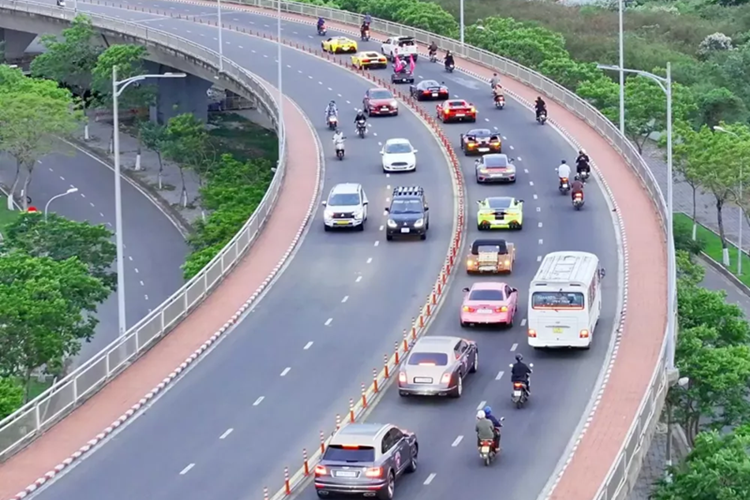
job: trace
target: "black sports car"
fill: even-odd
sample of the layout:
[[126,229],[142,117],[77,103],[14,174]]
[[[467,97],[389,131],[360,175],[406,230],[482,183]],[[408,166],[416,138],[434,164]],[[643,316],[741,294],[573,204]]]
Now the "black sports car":
[[425,100],[445,100],[449,98],[449,89],[442,83],[440,83],[435,80],[423,80],[417,84],[410,86],[410,94],[412,98],[416,98],[418,101]]
[[475,155],[481,155],[491,153],[502,153],[502,141],[500,135],[487,129],[472,129],[465,134],[461,134],[460,139],[461,147],[466,156]]

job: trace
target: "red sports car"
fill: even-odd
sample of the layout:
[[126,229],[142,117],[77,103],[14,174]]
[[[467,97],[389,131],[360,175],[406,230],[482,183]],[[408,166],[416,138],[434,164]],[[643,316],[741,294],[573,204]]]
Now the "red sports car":
[[383,88],[373,88],[366,91],[366,93],[363,99],[363,108],[366,113],[371,116],[390,115],[398,115],[398,103],[390,90]]
[[476,122],[477,116],[477,111],[474,105],[462,99],[455,99],[453,100],[448,100],[438,105],[436,109],[438,119],[445,123],[452,121],[463,121]]

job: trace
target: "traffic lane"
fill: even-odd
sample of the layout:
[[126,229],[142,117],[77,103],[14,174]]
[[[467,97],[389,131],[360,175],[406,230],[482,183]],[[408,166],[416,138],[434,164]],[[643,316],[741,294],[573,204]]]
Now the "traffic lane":
[[718,291],[724,291],[726,294],[726,302],[738,305],[744,311],[746,315],[750,315],[750,297],[744,293],[731,281],[703,259],[701,258],[696,261],[704,268],[705,272],[704,278],[701,285],[711,290]]

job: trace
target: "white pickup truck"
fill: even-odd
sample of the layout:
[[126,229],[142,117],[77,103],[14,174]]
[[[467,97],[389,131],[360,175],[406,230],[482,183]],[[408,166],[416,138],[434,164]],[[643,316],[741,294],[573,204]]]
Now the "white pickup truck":
[[389,38],[382,43],[381,52],[392,61],[396,55],[400,56],[404,60],[408,60],[410,54],[416,63],[418,57],[418,48],[413,37],[403,36],[395,36]]

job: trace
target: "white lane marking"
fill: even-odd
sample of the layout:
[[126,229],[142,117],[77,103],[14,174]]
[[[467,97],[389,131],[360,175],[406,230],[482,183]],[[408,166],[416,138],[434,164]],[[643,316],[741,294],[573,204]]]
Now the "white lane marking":
[[506,136],[502,136],[503,141],[504,140],[507,140],[507,137]]
[[291,369],[292,368],[288,367],[281,372],[280,376],[283,377],[287,375]]
[[542,258],[542,256],[537,256],[537,262],[541,262]]
[[257,406],[264,400],[264,396],[259,396],[253,404],[253,406]]
[[534,200],[538,199],[538,196],[536,194],[533,194],[533,199],[536,199]]
[[[543,227],[543,223],[541,222],[539,222],[538,225],[539,228],[542,228]],[[539,208],[538,206],[537,208]]]
[[511,145],[509,146],[511,150],[514,150],[514,146]]
[[459,435],[453,442],[451,446],[453,447],[457,447],[458,445],[462,440],[464,436],[463,435]]
[[348,100],[347,99],[346,104],[350,104],[352,103]]
[[485,401],[481,401],[479,405],[478,405],[476,409],[478,410],[482,410],[486,405],[487,402]]
[[80,197],[85,198],[85,194],[81,193],[79,194],[82,196]]
[[66,178],[61,175],[60,178],[61,181],[64,181],[65,179]]
[[[48,166],[49,171],[53,171],[53,169],[49,167]],[[41,161],[40,162],[41,164]]]
[[93,207],[95,207],[95,205],[91,202],[90,201],[90,206]]
[[348,295],[344,297],[341,302],[344,303],[346,303],[348,301],[349,297]]
[[136,274],[140,273],[139,272],[138,268],[134,268]]
[[147,300],[148,302],[149,298],[147,294],[145,295],[144,296],[145,300]]
[[333,89],[329,87],[328,88],[329,91],[333,91]]
[[529,173],[528,169],[524,169],[524,173],[528,174]]
[[533,180],[532,182],[531,180],[529,183],[530,186],[533,186],[534,184]]
[[104,214],[100,212],[100,216],[103,217],[104,217]]
[[362,276],[358,276],[355,281],[356,282],[360,282],[362,280]]
[[233,432],[233,428],[229,428],[218,438],[221,440],[225,439],[227,437]]
[[518,161],[522,161],[522,159],[520,156],[515,159]]
[[497,381],[501,380],[504,374],[504,371],[499,371],[495,378],[496,382]]
[[542,245],[543,243],[543,239],[539,239],[538,242],[539,245]]
[[[484,119],[486,120],[484,121],[489,122],[489,119],[487,118]],[[512,150],[512,145],[511,148]]]
[[128,256],[128,258],[130,261],[134,261],[133,260],[132,256]]
[[303,348],[303,350],[309,350],[309,349],[313,344],[314,343],[313,341],[309,341]]
[[366,263],[369,264],[372,262],[373,258],[371,257],[369,258],[368,258]]
[[519,344],[515,343],[511,346],[510,351],[512,352],[516,351],[516,350],[518,346],[518,345]]
[[523,318],[521,321],[521,326],[526,326],[526,318]]
[[341,94],[337,94],[337,95],[340,99],[342,96]]
[[384,226],[382,224],[379,228],[380,231],[383,231],[384,230]]
[[379,245],[379,241],[375,241],[374,244],[375,248],[376,247]]
[[333,318],[329,318],[325,321],[324,325],[326,326],[329,326],[331,323]]
[[424,482],[423,484],[425,485],[429,485],[434,479],[436,477],[436,473],[431,473]]
[[184,475],[188,473],[195,465],[196,464],[192,463],[188,465],[180,472],[180,475]]
[[[536,211],[539,212],[541,211],[541,207],[536,207]],[[536,196],[536,195],[535,194],[535,196]],[[541,223],[540,222],[540,224],[541,224]],[[540,225],[540,227],[541,227],[541,226]]]
[[140,284],[142,286],[144,286],[144,283],[141,279]]

